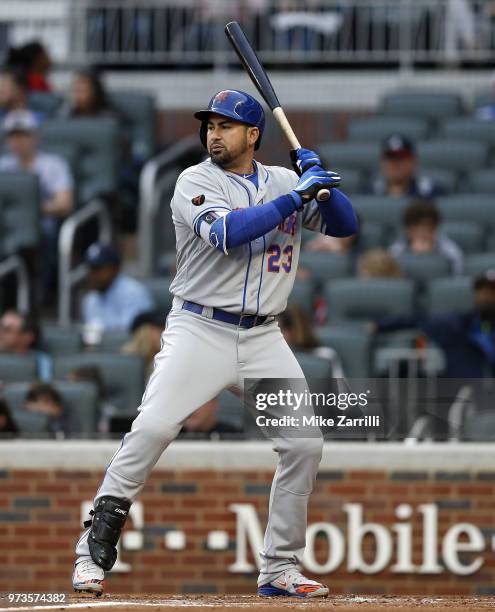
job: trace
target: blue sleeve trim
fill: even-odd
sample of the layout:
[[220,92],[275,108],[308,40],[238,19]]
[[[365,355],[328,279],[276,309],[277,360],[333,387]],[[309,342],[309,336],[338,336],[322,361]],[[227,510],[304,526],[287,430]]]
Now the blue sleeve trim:
[[322,219],[322,232],[327,235],[337,237],[343,237],[350,236],[356,233],[358,229],[357,218],[349,198],[337,188],[331,189],[331,198],[324,202],[318,202],[319,209]]
[[231,211],[231,209],[225,206],[218,205],[212,206],[201,210],[196,216],[193,220],[192,225],[193,230],[196,235],[200,238],[199,227],[197,221],[204,215],[209,212],[216,210],[224,210]]

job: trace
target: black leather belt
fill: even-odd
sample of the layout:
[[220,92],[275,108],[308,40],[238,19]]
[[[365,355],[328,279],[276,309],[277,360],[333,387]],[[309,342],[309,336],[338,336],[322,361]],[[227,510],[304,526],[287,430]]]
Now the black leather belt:
[[[239,315],[228,312],[217,308],[213,308],[212,319],[224,322],[247,329],[261,325],[266,322],[269,316],[249,315],[245,314]],[[184,301],[184,302],[181,308],[201,315],[203,314],[204,306],[190,301]]]

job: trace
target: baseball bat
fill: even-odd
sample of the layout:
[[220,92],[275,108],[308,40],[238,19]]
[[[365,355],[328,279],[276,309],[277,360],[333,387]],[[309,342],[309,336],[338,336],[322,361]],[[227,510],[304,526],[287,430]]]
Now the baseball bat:
[[[228,38],[250,78],[257,89],[265,101],[272,111],[275,119],[284,133],[293,149],[302,148],[287,118],[268,76],[255,52],[240,26],[238,22],[232,21],[225,26],[225,32]],[[323,189],[318,192],[317,197],[318,201],[324,201],[330,199],[330,193],[328,189]]]

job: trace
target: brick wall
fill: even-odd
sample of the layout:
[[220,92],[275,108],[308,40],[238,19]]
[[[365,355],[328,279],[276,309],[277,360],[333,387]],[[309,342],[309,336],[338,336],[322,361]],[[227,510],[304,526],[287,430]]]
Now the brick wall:
[[[435,458],[430,468],[395,466],[389,462],[385,468],[339,465],[339,449],[323,462],[310,506],[309,523],[331,523],[342,531],[347,546],[344,560],[330,575],[320,576],[338,593],[372,593],[485,594],[495,592],[495,558],[490,545],[495,531],[495,472],[487,467],[492,457],[468,468],[448,467],[446,458]],[[141,550],[121,551],[120,559],[131,566],[130,571],[109,574],[109,591],[119,592],[250,593],[255,588],[256,572],[241,575],[228,570],[235,559],[236,515],[229,507],[232,503],[253,505],[264,527],[272,469],[256,466],[245,469],[214,469],[205,461],[205,468],[177,466],[172,469],[155,469],[140,498],[144,512]],[[84,470],[74,469],[68,460],[66,469],[45,464],[38,453],[33,454],[31,467],[27,470],[25,456],[20,467],[11,466],[0,470],[0,591],[61,591],[69,589],[74,543],[80,531],[81,503],[92,499],[103,473],[103,466]],[[435,504],[438,512],[438,551],[448,529],[459,523],[471,523],[483,533],[484,551],[459,554],[462,562],[469,563],[478,556],[483,559],[482,567],[472,575],[460,576],[445,568],[438,574],[394,573],[391,568],[396,559],[397,546],[394,538],[392,559],[385,569],[373,575],[348,571],[347,564],[349,535],[344,504],[361,504],[364,521],[378,523],[394,535],[393,523],[409,523],[412,528],[412,562],[418,566],[423,562],[424,528],[418,507],[422,504]],[[210,551],[206,545],[208,533],[213,530],[226,531],[230,540],[226,551]],[[186,547],[179,551],[167,550],[163,536],[169,530],[182,530],[186,537]],[[322,564],[329,555],[328,540],[321,535],[315,539],[315,559]],[[362,544],[364,558],[371,563],[376,551],[373,538],[367,536]],[[409,521],[399,520],[396,513],[401,504],[409,504],[412,515]],[[0,461],[8,455],[4,442],[0,449]],[[363,445],[361,463],[367,462]],[[135,529],[129,520],[125,531]],[[243,465],[250,465],[248,452]],[[369,444],[366,454],[374,452]]]

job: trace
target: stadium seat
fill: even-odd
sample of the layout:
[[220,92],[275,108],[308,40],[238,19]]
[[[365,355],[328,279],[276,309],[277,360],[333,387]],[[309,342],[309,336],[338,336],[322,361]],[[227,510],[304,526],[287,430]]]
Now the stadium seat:
[[365,180],[361,171],[357,169],[353,168],[347,168],[339,167],[338,172],[342,178],[342,187],[345,193],[349,194],[356,193],[360,193],[365,187]]
[[[124,344],[130,340],[131,336],[127,330],[116,330],[112,331],[108,331],[103,334],[100,344],[98,346],[98,350],[105,352],[120,352]],[[165,315],[164,317],[164,324],[165,322]]]
[[469,183],[471,187],[474,191],[478,193],[482,193],[495,194],[495,172],[494,168],[490,168],[486,169],[476,170],[470,174],[469,179]]
[[493,87],[488,89],[480,90],[475,94],[474,101],[474,108],[477,109],[481,107],[488,106],[495,104],[495,96],[493,91]]
[[288,299],[288,305],[293,304],[297,304],[302,307],[310,318],[312,318],[314,311],[313,304],[315,292],[315,286],[312,279],[305,280],[297,279],[296,280]]
[[81,184],[79,192],[81,202],[85,202],[96,196],[115,192],[117,184],[117,172],[119,156],[119,148],[118,144],[119,128],[118,124],[113,118],[100,118],[96,119],[74,119],[52,120],[45,122],[41,129],[41,147],[55,143],[68,143],[77,147],[79,156],[77,174]]
[[[90,436],[97,431],[98,407],[97,388],[90,382],[71,382],[57,381],[52,384],[61,395],[66,413],[68,414],[71,437]],[[46,432],[48,421],[44,416],[26,411],[24,405],[26,394],[32,383],[19,383],[5,386],[4,396],[12,410],[14,418],[22,430],[31,433]]]
[[495,225],[495,207],[493,197],[486,194],[460,194],[440,197],[435,201],[444,221],[466,221],[479,223],[486,230],[491,226]]
[[349,255],[324,252],[303,252],[300,253],[299,264],[310,271],[314,280],[321,282],[336,278],[342,278],[352,274],[352,260]]
[[23,248],[33,248],[38,245],[40,236],[40,192],[38,178],[31,173],[17,172],[1,172],[0,177],[0,257],[12,254]]
[[352,203],[354,208],[359,217],[360,221],[364,224],[371,222],[375,222],[384,226],[396,228],[401,224],[403,212],[408,202],[408,198],[396,198],[384,196],[364,195],[353,196]]
[[420,254],[404,253],[396,258],[403,273],[407,277],[415,281],[423,282],[429,280],[446,276],[451,272],[450,262],[444,257],[438,254]]
[[488,411],[476,412],[466,418],[461,436],[464,441],[481,442],[491,442],[495,441],[495,412],[486,410]]
[[227,390],[223,390],[218,397],[219,404],[218,419],[220,422],[230,424],[242,432],[244,420],[244,405],[240,398],[239,398],[231,392]]
[[28,94],[27,99],[27,105],[30,110],[39,113],[43,113],[46,119],[53,117],[63,102],[63,98],[61,95],[51,92],[34,91]]
[[4,383],[28,381],[29,380],[34,380],[38,378],[38,369],[37,356],[33,353],[22,355],[10,353],[0,353],[0,382]]
[[454,171],[443,168],[422,167],[419,173],[420,177],[425,177],[439,184],[447,193],[455,192],[457,189],[458,174]]
[[385,96],[380,106],[380,114],[384,115],[405,116],[418,117],[433,120],[439,120],[450,117],[461,115],[463,111],[462,99],[459,94],[452,92],[443,92],[423,91],[411,89],[396,92]]
[[167,277],[155,277],[151,278],[145,278],[139,279],[150,292],[156,305],[156,309],[164,313],[164,322],[166,317],[166,316],[172,307],[173,297],[169,290],[170,284],[173,278]]
[[371,338],[370,333],[365,326],[349,325],[345,326],[341,325],[331,325],[316,329],[317,335],[323,345],[328,346],[336,351],[342,363],[345,375],[350,378],[365,378],[369,376],[370,372]]
[[83,366],[94,366],[99,368],[108,396],[108,402],[113,405],[121,412],[134,413],[140,404],[144,388],[144,359],[138,355],[123,355],[116,353],[106,353],[94,352],[56,357],[54,361],[54,378],[59,379],[64,379],[70,371]]
[[352,142],[321,143],[317,148],[323,161],[326,166],[338,171],[342,168],[350,168],[362,171],[369,171],[374,170],[379,162],[380,156],[380,143],[350,141]]
[[73,354],[79,351],[81,347],[81,340],[79,330],[72,326],[44,325],[41,332],[42,340],[42,350],[52,355]]
[[8,392],[6,389],[5,396],[11,408],[12,419],[13,418],[22,435],[26,437],[44,438],[49,436],[49,416],[44,414],[27,411],[22,409],[18,410],[14,410],[11,405],[11,401],[7,398]]
[[419,143],[417,148],[420,164],[423,169],[431,167],[447,169],[462,172],[478,169],[486,165],[488,157],[488,144],[474,140],[444,139],[437,139],[430,141],[424,141]]
[[415,142],[421,140],[427,139],[429,132],[428,121],[419,117],[395,116],[375,116],[367,118],[354,120],[349,123],[348,128],[348,136],[349,140],[366,141],[382,141],[390,135],[395,133],[399,133],[404,135]]
[[462,250],[466,254],[474,253],[483,251],[484,237],[484,232],[482,226],[476,222],[462,221],[448,221],[441,224],[440,231],[454,241]]
[[155,109],[153,97],[147,94],[133,91],[112,91],[109,97],[113,106],[120,112],[126,126],[131,143],[133,157],[138,160],[145,160],[149,158],[154,154],[155,148],[155,135],[156,131],[155,120]]
[[484,253],[472,254],[466,257],[465,264],[465,273],[471,276],[475,276],[479,275],[483,273],[488,269],[495,270],[495,253]]
[[367,221],[363,223],[360,223],[357,240],[357,245],[360,251],[363,252],[367,250],[386,246],[391,241],[387,231],[387,226],[375,222]]
[[466,312],[473,307],[473,300],[472,279],[466,276],[464,277],[456,277],[437,279],[430,281],[428,285],[426,302],[428,314],[432,315],[447,314],[453,312]]
[[300,365],[306,379],[325,379],[330,377],[332,372],[330,361],[321,357],[306,352],[298,351],[295,354],[296,358]]
[[372,278],[368,279],[347,279],[331,281],[326,284],[325,293],[327,301],[329,316],[331,323],[339,321],[373,321],[389,315],[412,314],[414,306],[414,281],[407,279],[395,279]]
[[495,144],[495,122],[486,121],[469,117],[464,117],[447,120],[442,126],[440,132],[441,136],[445,138],[472,140],[480,141],[488,143],[492,148]]

